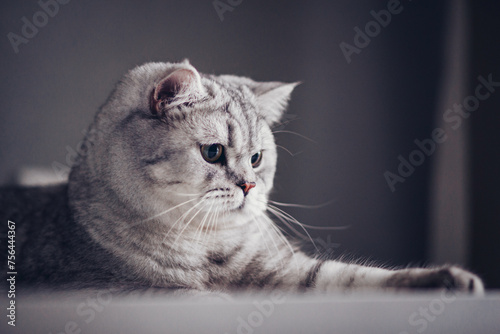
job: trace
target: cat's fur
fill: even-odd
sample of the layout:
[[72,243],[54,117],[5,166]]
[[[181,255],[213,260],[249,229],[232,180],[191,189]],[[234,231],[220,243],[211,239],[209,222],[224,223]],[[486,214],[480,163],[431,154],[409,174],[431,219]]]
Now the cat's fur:
[[[181,63],[149,63],[134,69],[125,76],[95,118],[85,139],[85,149],[72,169],[67,184],[36,188],[5,188],[0,191],[1,231],[5,237],[7,219],[16,222],[16,262],[19,284],[59,288],[106,287],[152,287],[226,291],[257,289],[281,289],[289,291],[329,291],[365,288],[389,289],[410,288],[451,288],[482,294],[483,286],[479,277],[457,267],[451,266],[429,269],[409,269],[393,270],[311,258],[289,243],[266,214],[268,196],[273,184],[277,155],[271,127],[279,122],[295,84],[273,82],[259,83],[243,77],[203,75],[186,61]],[[200,146],[222,144],[224,153],[216,163],[209,163],[202,157]],[[253,169],[250,158],[262,150],[262,163]],[[1,254],[8,254],[3,238]],[[242,185],[256,183],[253,189]]]

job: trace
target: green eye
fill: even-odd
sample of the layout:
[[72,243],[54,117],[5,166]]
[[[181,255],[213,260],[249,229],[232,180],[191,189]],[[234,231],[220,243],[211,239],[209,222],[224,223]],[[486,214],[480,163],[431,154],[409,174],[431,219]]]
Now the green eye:
[[223,146],[220,144],[213,144],[209,145],[202,145],[201,148],[201,153],[203,157],[207,162],[211,163],[215,163],[221,158],[223,151]]
[[253,168],[257,168],[261,163],[262,159],[262,151],[260,151],[252,156],[250,161]]

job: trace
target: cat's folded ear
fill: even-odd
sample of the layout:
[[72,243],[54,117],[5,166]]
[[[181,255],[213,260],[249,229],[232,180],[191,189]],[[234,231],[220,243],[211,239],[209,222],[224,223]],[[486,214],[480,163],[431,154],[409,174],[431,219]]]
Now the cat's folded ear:
[[279,122],[283,115],[288,104],[292,92],[296,86],[300,84],[300,82],[291,83],[273,82],[261,82],[251,88],[256,96],[259,112],[269,125],[271,126]]
[[200,76],[196,69],[187,62],[182,63],[183,67],[176,69],[160,81],[155,87],[151,95],[150,102],[150,107],[153,114],[162,114],[179,105],[193,102],[205,95],[205,91],[202,85]]

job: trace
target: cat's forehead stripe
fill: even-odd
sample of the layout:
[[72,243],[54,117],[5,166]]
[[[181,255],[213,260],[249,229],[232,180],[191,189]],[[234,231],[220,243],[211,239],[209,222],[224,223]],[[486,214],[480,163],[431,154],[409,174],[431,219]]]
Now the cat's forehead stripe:
[[228,135],[227,144],[230,148],[234,147],[233,137],[234,135],[234,128],[230,121],[229,123],[228,121]]
[[248,132],[246,124],[239,119],[234,117],[227,120],[228,128],[228,139],[232,149],[236,149],[236,151],[240,151],[245,149],[249,145],[249,141]]
[[[259,135],[259,128],[261,125],[261,118],[259,117],[253,104],[248,102],[248,99],[244,97],[242,93],[232,89],[229,89],[231,95],[232,101],[228,107],[227,112],[237,124],[237,128],[232,127],[233,145],[234,141],[235,132],[240,132],[243,138],[244,143],[242,145],[248,146],[249,150],[251,145],[256,145]],[[254,146],[252,149],[256,149]]]

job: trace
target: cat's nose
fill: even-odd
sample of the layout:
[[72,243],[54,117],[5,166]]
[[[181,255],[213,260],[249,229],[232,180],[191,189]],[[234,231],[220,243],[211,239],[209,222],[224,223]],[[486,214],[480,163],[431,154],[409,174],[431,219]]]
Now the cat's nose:
[[243,190],[245,196],[247,195],[250,190],[256,186],[256,183],[254,182],[245,182],[237,185]]

